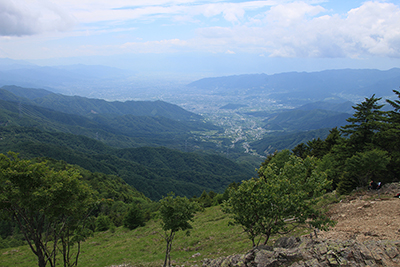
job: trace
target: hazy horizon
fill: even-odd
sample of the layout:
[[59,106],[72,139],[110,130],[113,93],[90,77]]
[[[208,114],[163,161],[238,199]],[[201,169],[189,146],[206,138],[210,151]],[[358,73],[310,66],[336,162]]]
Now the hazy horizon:
[[129,70],[142,75],[186,76],[199,78],[213,76],[258,73],[272,74],[293,71],[308,72],[344,68],[385,70],[400,66],[400,0],[380,1],[334,1],[314,0],[304,1],[276,0],[257,1],[219,0],[138,0],[133,2],[128,0],[109,1],[89,0],[40,1],[0,0],[0,57],[26,61],[44,66],[79,64],[111,66]]

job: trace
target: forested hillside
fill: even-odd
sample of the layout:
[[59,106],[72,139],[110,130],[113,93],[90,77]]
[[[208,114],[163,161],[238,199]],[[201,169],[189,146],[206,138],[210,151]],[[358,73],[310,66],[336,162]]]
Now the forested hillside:
[[[175,120],[197,120],[201,119],[201,116],[185,110],[175,105],[160,101],[129,101],[123,102],[117,101],[111,102],[99,99],[93,99],[77,96],[68,96],[54,93],[41,89],[37,89],[23,88],[15,86],[3,86],[2,89],[10,92],[16,96],[21,97],[20,101],[61,112],[66,113],[86,116],[90,114],[102,114],[125,115],[129,114],[136,116],[159,116]],[[2,100],[8,100],[15,101],[12,99],[6,99],[2,98]]]
[[[203,191],[212,191],[221,192],[232,182],[238,182],[254,175],[254,167],[239,164],[220,156],[209,154],[198,154],[182,152],[175,149],[186,151],[214,150],[216,144],[200,140],[191,132],[205,132],[220,129],[216,126],[202,121],[201,116],[188,112],[177,106],[163,102],[110,102],[79,97],[69,97],[56,94],[43,90],[10,86],[0,89],[1,96],[0,119],[0,153],[11,151],[18,152],[23,158],[44,157],[64,161],[70,164],[75,164],[89,171],[118,176],[151,199],[156,200],[171,192],[189,197],[201,195]],[[59,110],[68,110],[67,114]]]
[[258,111],[260,112],[248,112],[245,114],[262,119],[263,128],[268,132],[259,140],[250,143],[251,148],[255,150],[258,154],[267,156],[277,150],[288,149],[293,149],[298,143],[305,143],[310,140],[320,138],[325,139],[329,133],[330,129],[343,126],[347,124],[347,120],[353,111],[352,104],[350,101],[337,103],[326,101],[320,101],[307,104],[294,109],[285,109],[274,112]]
[[[107,102],[103,100],[95,100],[77,97],[70,97],[53,94],[43,90],[14,87],[5,87],[9,89],[13,88],[20,96],[16,96],[6,89],[0,89],[0,98],[2,102],[0,113],[1,119],[0,124],[6,126],[17,126],[34,127],[48,131],[58,131],[91,137],[117,147],[132,147],[161,145],[179,149],[192,148],[196,145],[200,148],[214,145],[203,142],[197,142],[192,132],[198,132],[214,130],[219,131],[219,128],[209,123],[205,123],[200,116],[182,109],[174,105],[159,101],[155,102],[132,102],[128,103],[116,102]],[[24,96],[34,97],[37,102],[43,101],[43,97],[35,97],[35,95],[44,95],[58,98],[62,104],[57,105],[57,101],[49,107],[45,108]],[[70,110],[66,113],[58,110]]]

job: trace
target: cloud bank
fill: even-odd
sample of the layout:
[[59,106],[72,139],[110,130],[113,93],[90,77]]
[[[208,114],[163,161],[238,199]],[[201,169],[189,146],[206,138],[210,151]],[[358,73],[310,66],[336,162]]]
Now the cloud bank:
[[47,0],[40,1],[30,0],[32,1],[16,0],[0,0],[0,36],[17,36],[32,35],[50,31],[64,31],[70,29],[74,23],[73,17],[69,15],[58,6],[46,1]]
[[198,29],[198,38],[194,43],[201,43],[202,47],[207,47],[211,50],[221,47],[219,52],[225,51],[227,46],[231,51],[241,51],[249,49],[267,54],[272,57],[344,57],[357,58],[370,55],[377,56],[400,57],[400,8],[392,3],[367,2],[358,8],[353,9],[343,16],[336,14],[328,15],[326,10],[320,6],[297,2],[274,6],[257,18],[250,22],[230,27],[210,27]]
[[[43,33],[60,32],[65,31],[64,35],[57,35],[58,47],[50,45],[43,39],[43,51],[29,51],[39,57],[52,57],[95,55],[112,55],[128,53],[157,53],[202,52],[227,54],[252,53],[272,57],[297,58],[331,58],[400,57],[400,7],[390,1],[374,1],[362,2],[356,7],[343,13],[335,12],[324,0],[302,1],[280,0],[250,1],[198,0],[90,0],[0,0],[0,36],[26,38]],[[2,47],[3,53],[12,54],[11,45],[8,51],[6,46]],[[68,43],[74,37],[74,42]]]

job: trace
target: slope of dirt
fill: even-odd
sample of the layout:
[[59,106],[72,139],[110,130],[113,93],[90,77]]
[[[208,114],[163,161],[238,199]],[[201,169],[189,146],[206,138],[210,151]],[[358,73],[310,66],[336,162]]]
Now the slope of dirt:
[[333,204],[329,212],[329,216],[338,223],[329,231],[319,233],[319,237],[329,239],[339,239],[341,240],[354,239],[358,241],[375,240],[400,240],[400,199],[393,197],[400,192],[400,183],[386,184],[378,191],[359,192],[352,195],[343,200],[339,203]]

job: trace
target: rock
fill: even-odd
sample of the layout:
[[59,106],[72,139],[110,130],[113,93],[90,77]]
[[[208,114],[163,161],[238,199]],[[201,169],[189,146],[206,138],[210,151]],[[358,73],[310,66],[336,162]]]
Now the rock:
[[400,245],[400,241],[372,241],[360,242],[353,240],[339,241],[341,240],[317,239],[287,237],[276,240],[273,250],[268,250],[257,247],[242,255],[235,255],[214,259],[203,259],[203,267],[273,267],[277,266],[292,267],[299,267],[314,266],[316,267],[341,266],[400,266],[400,253],[399,249]]
[[301,241],[300,238],[291,236],[289,237],[282,237],[276,240],[275,244],[274,245],[275,247],[286,248],[293,248],[298,246],[300,241]]

